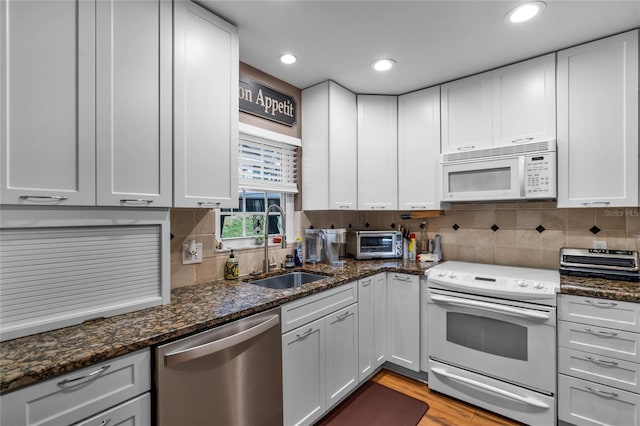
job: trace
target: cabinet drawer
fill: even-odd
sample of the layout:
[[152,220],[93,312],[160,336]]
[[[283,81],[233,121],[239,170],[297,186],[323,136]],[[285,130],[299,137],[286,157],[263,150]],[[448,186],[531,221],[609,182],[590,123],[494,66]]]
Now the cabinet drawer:
[[559,315],[559,319],[563,320],[614,328],[634,332],[640,331],[640,304],[636,303],[596,298],[568,295],[561,295],[558,309]]
[[575,350],[560,347],[558,354],[558,372],[580,378],[615,387],[632,392],[640,393],[640,364]]
[[140,396],[130,400],[90,418],[76,424],[78,426],[116,426],[120,425],[125,426],[151,426],[150,409],[150,395],[148,392]]
[[289,331],[336,311],[353,303],[357,302],[357,282],[354,281],[347,284],[312,295],[286,304],[281,307],[282,321],[282,333]]
[[617,330],[608,328],[563,321],[558,321],[558,342],[559,346],[583,351],[638,363],[640,363],[640,334]]
[[578,426],[627,425],[638,425],[640,421],[640,395],[583,380],[570,377],[560,374],[558,378],[558,419]]
[[148,391],[150,387],[150,349],[140,351],[104,362],[12,392],[1,397],[2,410],[0,420],[0,424],[16,426],[23,425],[59,425],[77,422]]

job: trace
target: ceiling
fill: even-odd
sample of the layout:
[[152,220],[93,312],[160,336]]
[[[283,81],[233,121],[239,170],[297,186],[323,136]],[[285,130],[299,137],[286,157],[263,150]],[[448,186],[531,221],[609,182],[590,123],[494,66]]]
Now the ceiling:
[[[467,1],[456,0],[442,1],[392,1],[300,0],[277,1],[199,0],[200,4],[238,27],[240,39],[240,60],[273,76],[302,89],[328,79],[333,80],[353,91],[362,94],[400,94],[441,83],[557,50],[640,26],[640,1],[546,0],[546,9],[531,21],[518,25],[505,23],[504,18],[507,12],[522,1],[485,0]],[[398,63],[391,71],[380,73],[372,70],[371,63],[381,57],[394,58]],[[279,57],[283,52],[297,55],[298,61],[292,65],[280,64]]]

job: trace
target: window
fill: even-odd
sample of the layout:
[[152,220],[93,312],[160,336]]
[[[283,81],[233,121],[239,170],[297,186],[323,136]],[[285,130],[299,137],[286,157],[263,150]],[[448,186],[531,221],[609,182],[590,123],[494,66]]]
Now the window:
[[[238,207],[233,209],[222,209],[217,211],[218,236],[225,248],[233,248],[254,247],[262,243],[264,232],[265,211],[268,206],[277,205],[285,212],[287,223],[286,229],[292,231],[296,228],[293,223],[293,214],[287,215],[287,210],[293,213],[293,194],[297,192],[296,172],[297,150],[301,140],[240,123],[240,131],[238,157],[239,188]],[[283,218],[277,210],[273,209],[269,213],[267,221],[268,235],[272,237],[283,233]]]
[[[220,214],[220,235],[222,239],[258,237],[264,235],[264,221],[266,206],[277,205],[284,209],[283,195],[279,193],[245,190],[239,190],[239,205],[237,209],[221,209]],[[282,219],[278,211],[271,211],[268,215],[268,231],[269,235],[282,234]]]

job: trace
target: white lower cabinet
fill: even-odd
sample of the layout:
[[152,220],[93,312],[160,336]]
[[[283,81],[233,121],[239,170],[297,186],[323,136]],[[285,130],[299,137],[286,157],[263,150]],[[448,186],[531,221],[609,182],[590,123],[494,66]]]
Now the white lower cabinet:
[[126,426],[138,426],[151,425],[150,409],[151,403],[151,398],[149,392],[138,397],[134,398],[115,407],[83,421],[77,424],[77,426]]
[[[358,383],[358,306],[357,299],[350,296],[357,294],[356,281],[283,305],[283,330],[286,331],[288,323],[302,322],[306,317],[307,322],[292,330],[285,332],[282,337],[283,351],[283,387],[284,425],[310,425],[320,418],[326,411],[354,389]],[[353,302],[346,306],[342,305],[344,300]],[[325,316],[317,317],[317,312],[324,312]]]
[[363,381],[386,361],[386,324],[387,320],[386,291],[386,273],[380,273],[373,276],[358,280],[358,318],[359,360],[358,364],[359,380]]
[[558,324],[558,417],[561,421],[580,426],[605,425],[640,425],[640,330],[637,326],[640,310],[640,304],[570,295],[561,295],[559,299]]
[[396,273],[389,273],[387,279],[387,361],[416,372],[420,370],[420,301],[419,276]]
[[311,424],[321,416],[326,409],[325,394],[325,345],[326,333],[324,319],[319,319],[300,328],[289,332],[283,335],[283,385],[284,419],[285,425],[296,425]]
[[326,381],[325,385],[326,393],[326,404],[328,409],[332,407],[358,385],[358,304],[354,304],[325,317],[326,337],[325,343]]
[[32,425],[56,425],[81,423],[89,425],[100,424],[121,424],[150,425],[150,414],[149,393],[151,380],[150,375],[150,353],[148,348],[140,351],[110,360],[3,395],[0,399],[0,424],[13,426]]

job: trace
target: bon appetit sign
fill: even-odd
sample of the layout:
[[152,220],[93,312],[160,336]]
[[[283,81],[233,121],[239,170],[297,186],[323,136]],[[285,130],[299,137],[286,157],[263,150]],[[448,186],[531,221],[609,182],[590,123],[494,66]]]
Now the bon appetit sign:
[[239,88],[239,109],[244,112],[291,127],[296,123],[296,110],[297,106],[294,98],[290,96],[258,82],[241,74]]

